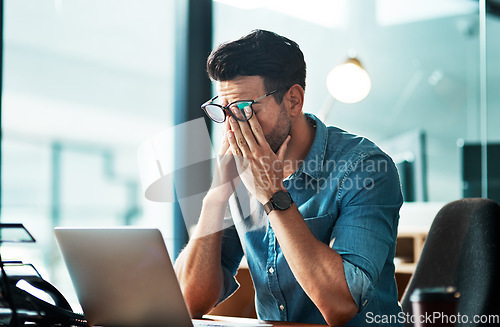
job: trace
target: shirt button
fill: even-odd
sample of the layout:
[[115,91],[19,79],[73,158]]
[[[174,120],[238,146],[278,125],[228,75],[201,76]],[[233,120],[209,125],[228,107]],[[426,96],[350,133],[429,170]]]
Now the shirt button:
[[284,305],[281,304],[279,307],[282,312],[285,308]]
[[274,272],[274,271],[273,267],[270,267],[268,271],[269,271],[270,274],[273,274]]

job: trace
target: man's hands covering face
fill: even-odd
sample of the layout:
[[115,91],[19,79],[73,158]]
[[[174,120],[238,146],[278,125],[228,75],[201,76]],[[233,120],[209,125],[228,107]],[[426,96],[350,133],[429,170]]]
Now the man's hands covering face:
[[[289,135],[275,154],[272,150],[265,137],[261,126],[255,116],[248,121],[241,122],[236,120],[232,117],[229,118],[229,125],[230,129],[226,133],[229,144],[229,148],[226,152],[231,151],[241,179],[249,191],[263,204],[267,202],[272,196],[276,192],[284,189],[283,182],[283,165],[284,157],[289,141],[291,137]],[[252,110],[248,106],[245,110]]]

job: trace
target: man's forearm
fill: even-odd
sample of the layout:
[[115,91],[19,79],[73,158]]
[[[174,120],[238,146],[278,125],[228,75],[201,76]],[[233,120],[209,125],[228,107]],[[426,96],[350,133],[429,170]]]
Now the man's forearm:
[[227,206],[227,202],[218,202],[215,194],[208,193],[204,200],[199,221],[194,233],[185,249],[181,253],[175,263],[175,268],[189,311],[193,317],[198,317],[206,313],[215,306],[221,295],[223,286],[223,276],[221,264],[222,227],[225,210]]
[[346,324],[357,312],[357,307],[350,293],[345,277],[342,259],[337,252],[315,238],[304,221],[296,206],[294,205],[285,211],[273,210],[269,215],[269,219],[285,257],[296,279],[306,293],[318,308],[329,325]]

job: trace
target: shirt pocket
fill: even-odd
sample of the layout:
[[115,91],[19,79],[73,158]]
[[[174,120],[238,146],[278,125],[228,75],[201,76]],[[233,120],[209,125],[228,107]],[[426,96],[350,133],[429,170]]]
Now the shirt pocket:
[[315,237],[315,238],[328,245],[330,241],[334,223],[334,216],[331,214],[327,214],[325,215],[308,218],[303,218],[306,224]]

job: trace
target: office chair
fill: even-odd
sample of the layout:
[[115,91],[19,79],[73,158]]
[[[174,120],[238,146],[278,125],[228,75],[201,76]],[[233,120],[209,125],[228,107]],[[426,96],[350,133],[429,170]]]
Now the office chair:
[[[462,315],[466,315],[472,320],[474,315],[500,315],[500,206],[492,200],[479,198],[466,198],[446,204],[437,214],[431,226],[415,271],[402,298],[403,312],[412,314],[410,296],[416,288],[455,286],[461,294],[458,305],[458,312]],[[465,326],[479,326],[470,321]]]

